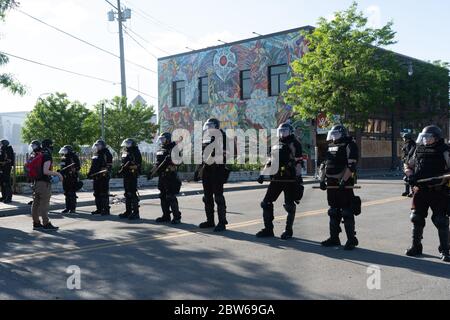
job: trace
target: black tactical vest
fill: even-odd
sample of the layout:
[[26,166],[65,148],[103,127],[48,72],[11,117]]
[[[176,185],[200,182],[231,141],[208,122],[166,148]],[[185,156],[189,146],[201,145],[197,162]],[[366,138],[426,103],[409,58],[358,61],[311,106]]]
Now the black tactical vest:
[[416,148],[415,157],[416,164],[415,169],[415,174],[418,179],[424,179],[441,176],[447,172],[447,166],[446,161],[444,156],[444,152],[450,150],[443,142],[430,146],[421,145]]
[[341,173],[348,167],[347,150],[348,143],[346,142],[337,144],[331,143],[329,146],[326,157],[326,175],[336,175]]

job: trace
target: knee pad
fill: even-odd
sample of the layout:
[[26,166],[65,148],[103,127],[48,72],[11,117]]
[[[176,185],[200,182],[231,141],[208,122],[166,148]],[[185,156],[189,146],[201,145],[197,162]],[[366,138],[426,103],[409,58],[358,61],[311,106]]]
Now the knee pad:
[[226,204],[225,197],[222,195],[220,196],[215,197],[215,201],[218,206],[224,206]]
[[423,227],[425,227],[426,223],[425,217],[420,212],[416,211],[412,211],[411,216],[411,222],[416,225]]
[[264,202],[264,200],[261,204],[261,208],[265,210],[273,210],[274,206],[273,207],[273,203],[269,202]]
[[433,215],[432,220],[434,225],[439,229],[444,229],[449,228],[449,217],[444,214],[435,214],[437,215]]
[[328,215],[332,218],[339,218],[341,217],[340,212],[340,210],[336,208],[330,208],[328,212]]
[[295,214],[296,209],[296,207],[295,203],[287,203],[283,205],[284,209],[289,213],[293,213],[294,212]]
[[351,208],[346,208],[342,210],[342,217],[345,219],[353,218],[354,216],[354,214]]

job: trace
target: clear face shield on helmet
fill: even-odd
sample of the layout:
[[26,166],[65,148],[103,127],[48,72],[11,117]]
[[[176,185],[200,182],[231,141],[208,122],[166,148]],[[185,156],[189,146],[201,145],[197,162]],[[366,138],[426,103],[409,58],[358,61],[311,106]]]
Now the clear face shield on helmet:
[[122,150],[122,151],[126,152],[128,149],[132,147],[132,142],[127,140],[125,141],[121,144]]
[[335,141],[340,140],[343,136],[341,132],[337,130],[330,130],[328,133],[327,137],[327,141]]
[[61,155],[66,155],[70,152],[69,151],[67,148],[63,147],[59,150],[58,154],[59,153]]
[[416,143],[420,145],[431,145],[437,142],[437,140],[433,134],[429,133],[421,133],[418,137]]
[[168,142],[166,137],[162,136],[160,136],[157,141],[157,145],[160,149],[161,148],[165,145],[168,143],[166,142]]
[[97,154],[99,151],[103,149],[103,148],[100,144],[96,143],[94,143],[92,147],[92,152],[93,154]]
[[31,153],[36,151],[39,147],[39,145],[35,144],[30,144],[28,147],[28,153]]
[[281,128],[277,129],[277,137],[280,139],[284,139],[290,136],[291,134],[291,130],[290,132],[289,128]]

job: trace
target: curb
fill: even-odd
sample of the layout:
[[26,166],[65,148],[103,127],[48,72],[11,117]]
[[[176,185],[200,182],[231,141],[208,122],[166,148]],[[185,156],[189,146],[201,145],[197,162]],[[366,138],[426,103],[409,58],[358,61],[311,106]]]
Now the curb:
[[[24,205],[18,208],[5,210],[0,212],[0,218],[5,217],[9,217],[21,215],[30,214],[30,206]],[[224,188],[224,193],[251,190],[257,190],[266,189],[268,186],[268,184],[262,184],[264,185],[242,186],[232,186]],[[203,189],[199,189],[197,190],[191,190],[185,192],[181,191],[179,197],[185,197],[197,195],[203,195]],[[90,200],[88,201],[81,201],[77,203],[77,207],[95,206],[95,200]],[[142,200],[152,200],[159,199],[159,194],[151,194],[149,195],[144,195],[139,198]],[[61,210],[65,208],[65,203],[50,205],[49,211]],[[317,182],[314,180],[308,180],[304,181],[304,185],[311,185]],[[111,192],[114,193],[114,190]]]

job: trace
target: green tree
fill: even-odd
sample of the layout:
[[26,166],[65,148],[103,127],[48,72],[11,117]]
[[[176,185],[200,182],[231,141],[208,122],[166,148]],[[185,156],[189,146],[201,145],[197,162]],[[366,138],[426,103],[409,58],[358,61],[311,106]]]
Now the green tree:
[[321,17],[318,22],[318,27],[311,32],[304,32],[303,35],[307,41],[309,50],[302,58],[293,62],[292,67],[292,77],[288,82],[289,88],[285,95],[286,102],[292,105],[302,119],[315,119],[318,114],[324,112],[329,116],[340,115],[343,123],[351,126],[360,127],[366,124],[369,115],[379,112],[384,108],[393,106],[395,99],[395,95],[392,89],[396,75],[395,68],[391,68],[395,64],[393,52],[378,49],[393,44],[395,33],[392,29],[392,21],[379,29],[367,27],[368,19],[358,9],[357,3],[353,3],[346,11],[336,12],[333,20],[329,21]]
[[116,97],[111,100],[105,100],[98,103],[95,107],[94,113],[87,119],[86,124],[89,128],[90,133],[89,135],[97,138],[101,136],[101,121],[102,103],[105,107],[105,139],[108,145],[119,154],[121,148],[121,144],[125,138],[133,138],[137,143],[144,142],[151,143],[154,135],[159,127],[151,123],[151,119],[155,114],[153,107],[138,103],[134,105],[128,104],[126,98]]
[[[0,85],[1,87],[9,89],[12,93],[17,94],[24,95],[26,91],[24,86],[17,81],[12,74],[0,73]],[[13,0],[0,0],[0,21],[4,21],[5,17],[7,11],[17,5],[17,2]],[[0,66],[7,64],[9,62],[9,58],[4,54],[0,53]]]
[[66,94],[56,93],[49,96],[45,99],[39,99],[32,112],[28,114],[22,129],[22,138],[26,144],[35,139],[41,140],[47,138],[51,138],[54,142],[55,146],[60,147],[64,145],[69,144],[78,149],[80,145],[92,142],[92,136],[88,136],[91,132],[86,125],[85,122],[92,112],[84,105],[77,101],[70,101]]

